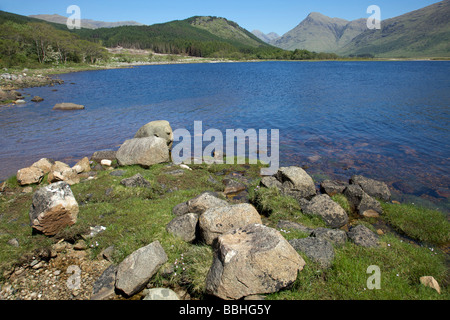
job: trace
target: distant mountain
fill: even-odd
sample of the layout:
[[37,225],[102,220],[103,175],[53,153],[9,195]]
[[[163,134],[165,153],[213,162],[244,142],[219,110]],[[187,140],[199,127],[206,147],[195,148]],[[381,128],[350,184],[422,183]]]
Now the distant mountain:
[[393,18],[381,21],[381,30],[366,30],[362,33],[354,38],[351,42],[338,51],[338,53],[347,55],[372,54],[378,57],[450,57],[450,0],[446,0],[415,11]]
[[269,42],[273,45],[286,50],[305,49],[310,51],[321,52],[336,52],[341,48],[348,44],[352,39],[367,29],[366,23],[366,19],[360,19],[352,21],[336,18],[331,18],[317,12],[313,12],[296,27],[279,38]]
[[277,34],[278,33],[272,32],[266,34],[259,30],[253,30],[252,33],[253,34],[264,42],[269,43],[276,40],[281,37]]
[[[133,25],[134,26],[143,25],[143,24],[133,21],[106,22],[101,21],[97,21],[89,19],[81,19],[81,27],[84,28],[90,29],[105,28],[109,28],[123,26],[129,26]],[[47,14],[40,14],[38,15],[30,15],[29,17],[55,23],[62,24],[66,24],[68,18],[67,17],[56,14],[51,15]]]

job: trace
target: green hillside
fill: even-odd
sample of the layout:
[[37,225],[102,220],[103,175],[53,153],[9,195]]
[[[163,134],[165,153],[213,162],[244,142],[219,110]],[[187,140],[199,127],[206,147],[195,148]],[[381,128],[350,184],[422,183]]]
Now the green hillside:
[[202,57],[218,57],[223,56],[227,57],[235,55],[246,56],[252,55],[262,57],[268,56],[273,58],[284,51],[265,43],[235,23],[222,18],[210,17],[193,17],[185,20],[179,20],[148,26],[125,26],[113,28],[104,28],[93,30],[84,29],[75,31],[81,38],[98,43],[107,47],[121,46],[125,48],[142,49],[150,49],[158,53],[183,54]]
[[346,46],[337,53],[348,55],[370,54],[384,58],[393,58],[450,57],[450,0],[445,0],[421,9],[393,18],[382,21],[381,26],[381,30],[368,30],[357,36]]

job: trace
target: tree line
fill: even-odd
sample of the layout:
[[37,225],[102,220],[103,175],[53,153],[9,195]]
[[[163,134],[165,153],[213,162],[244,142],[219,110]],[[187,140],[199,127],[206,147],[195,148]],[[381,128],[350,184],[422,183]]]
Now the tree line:
[[0,65],[7,67],[22,65],[45,64],[55,64],[71,62],[80,63],[95,63],[108,58],[107,50],[100,45],[96,43],[81,39],[78,35],[67,31],[59,30],[46,23],[35,22],[23,23],[18,23],[11,21],[5,21],[0,26]]

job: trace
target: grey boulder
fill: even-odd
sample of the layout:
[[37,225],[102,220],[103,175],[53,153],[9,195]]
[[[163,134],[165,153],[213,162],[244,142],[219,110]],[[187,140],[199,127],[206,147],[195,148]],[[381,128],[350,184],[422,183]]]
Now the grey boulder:
[[297,239],[290,240],[289,242],[295,250],[299,251],[303,253],[310,259],[318,263],[321,267],[326,268],[330,268],[335,255],[333,246],[327,241],[323,239],[312,237]]
[[347,233],[348,237],[351,241],[357,245],[365,247],[376,247],[379,245],[378,242],[378,236],[368,228],[363,225],[358,225],[356,226],[351,228],[349,232]]
[[126,295],[131,296],[139,292],[144,288],[151,278],[168,259],[167,255],[158,240],[157,240],[135,251],[125,258],[118,266],[116,277],[115,287]]
[[391,197],[391,193],[387,185],[383,182],[375,180],[360,175],[356,175],[351,177],[350,182],[352,184],[359,185],[365,193],[372,197],[380,199],[385,201],[389,201]]
[[194,213],[188,213],[183,215],[175,217],[166,227],[166,230],[170,233],[182,239],[187,242],[190,242],[196,239],[196,232],[198,220],[198,215]]
[[305,262],[277,230],[258,224],[252,224],[242,228],[234,229],[219,237],[214,255],[213,263],[207,275],[206,284],[206,292],[225,300],[239,299],[251,295],[276,292],[291,285],[297,278],[298,273],[303,269]]
[[344,209],[340,205],[335,202],[326,194],[322,194],[315,197],[306,205],[302,209],[303,213],[308,215],[317,216],[321,217],[328,227],[335,228],[339,228],[343,226],[348,223],[348,216]]
[[150,166],[155,164],[168,162],[170,161],[169,150],[165,140],[161,138],[152,136],[152,137],[141,138],[126,140],[119,149],[116,154],[119,165],[123,166],[132,165]]

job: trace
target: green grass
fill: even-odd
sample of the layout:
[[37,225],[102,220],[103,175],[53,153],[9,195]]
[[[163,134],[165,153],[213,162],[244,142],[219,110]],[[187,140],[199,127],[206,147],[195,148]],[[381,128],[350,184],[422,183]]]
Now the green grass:
[[402,204],[402,205],[386,203],[382,203],[385,220],[392,225],[395,229],[409,237],[424,242],[437,245],[441,245],[450,241],[450,225],[445,216],[441,212],[434,210],[416,206],[412,204]]
[[[365,248],[357,246],[349,242],[342,248],[335,248],[336,255],[331,268],[327,269],[322,269],[303,255],[306,265],[302,271],[291,289],[269,295],[267,299],[286,300],[421,300],[435,300],[439,299],[448,300],[450,296],[447,284],[447,271],[444,254],[431,251],[427,248],[413,246],[400,240],[393,235],[381,237],[382,247],[378,248]],[[367,274],[367,268],[372,265],[380,267],[380,289],[368,289],[367,282],[372,273]],[[441,284],[441,296],[435,291],[420,284],[420,276],[431,275]]]

